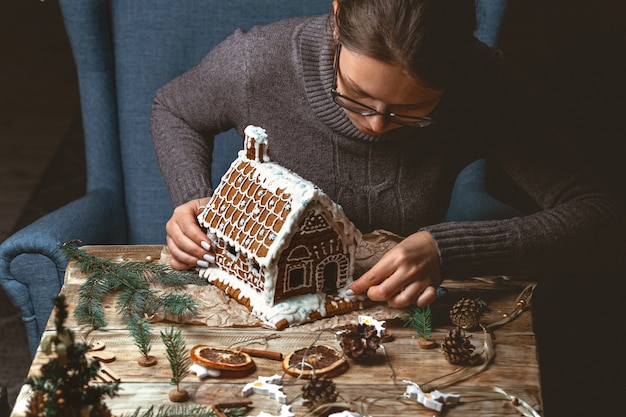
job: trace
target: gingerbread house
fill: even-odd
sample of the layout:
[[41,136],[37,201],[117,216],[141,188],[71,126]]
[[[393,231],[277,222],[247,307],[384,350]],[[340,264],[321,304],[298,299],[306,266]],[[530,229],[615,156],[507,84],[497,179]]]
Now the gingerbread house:
[[245,130],[244,147],[221,180],[208,203],[198,215],[199,224],[205,229],[216,255],[214,265],[200,270],[200,274],[218,286],[247,307],[266,324],[279,328],[359,308],[359,300],[345,295],[345,289],[352,281],[355,253],[361,234],[336,203],[317,186],[278,164],[270,161],[267,136],[264,129],[249,125]]

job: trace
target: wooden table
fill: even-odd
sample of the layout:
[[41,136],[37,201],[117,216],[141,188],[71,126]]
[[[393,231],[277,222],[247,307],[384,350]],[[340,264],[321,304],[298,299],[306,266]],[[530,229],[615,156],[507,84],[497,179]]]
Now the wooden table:
[[[395,339],[382,345],[372,363],[360,364],[351,361],[348,371],[333,379],[341,400],[354,404],[354,410],[366,415],[379,416],[409,415],[414,416],[520,416],[520,411],[514,405],[518,399],[534,408],[538,416],[541,412],[540,376],[531,310],[527,307],[518,317],[488,333],[494,340],[494,358],[485,370],[462,381],[439,389],[442,393],[460,393],[460,402],[439,413],[403,396],[408,381],[424,386],[438,388],[437,383],[467,371],[446,361],[440,349],[418,349],[415,330],[404,327],[401,320],[390,320],[385,324]],[[116,416],[133,414],[139,406],[144,410],[151,405],[175,405],[168,400],[168,393],[173,387],[170,383],[171,373],[164,346],[156,336],[150,353],[158,358],[157,365],[147,368],[138,366],[139,351],[128,331],[115,312],[115,299],[105,306],[107,327],[90,333],[89,337],[105,344],[107,352],[114,353],[117,360],[106,365],[121,378],[119,396],[105,399],[106,403]],[[335,333],[305,330],[295,327],[282,331],[259,328],[210,328],[204,325],[175,324],[181,329],[187,348],[199,344],[225,347],[270,335],[280,336],[268,341],[265,349],[286,354],[317,341],[340,348]],[[432,309],[436,316],[446,316],[450,303],[462,297],[479,297],[488,304],[480,320],[485,324],[497,322],[519,307],[518,296],[532,283],[500,278],[460,281],[445,281],[443,286],[450,291],[445,298],[449,304],[437,302]],[[261,376],[283,375],[281,362],[254,357],[258,369],[248,377],[236,379],[209,378],[202,380],[192,373],[180,385],[192,394],[188,405],[210,405],[217,400],[230,400],[240,396],[243,386]],[[91,246],[86,249],[104,259],[144,260],[148,256],[158,260],[162,246]],[[80,331],[72,312],[77,298],[77,290],[84,278],[76,267],[69,265],[63,290],[71,309],[67,327]],[[301,417],[308,412],[300,395],[305,382],[284,374],[282,385],[292,412]],[[264,395],[255,393],[244,398],[253,401],[247,415],[257,416],[262,412],[280,416],[281,403]],[[23,386],[11,417],[23,417],[30,393],[29,386]],[[453,326],[445,319],[435,323],[431,338],[439,342]],[[482,351],[486,334],[480,329],[469,332],[477,353]],[[30,372],[34,375],[49,358],[39,349],[33,361]],[[154,335],[171,326],[172,322],[155,322],[153,330]],[[46,334],[54,328],[50,320]]]

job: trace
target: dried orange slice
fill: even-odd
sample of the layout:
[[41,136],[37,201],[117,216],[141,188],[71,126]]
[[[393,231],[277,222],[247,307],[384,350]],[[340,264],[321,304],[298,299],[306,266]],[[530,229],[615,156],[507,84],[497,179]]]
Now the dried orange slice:
[[253,372],[256,368],[255,362],[249,354],[233,349],[213,347],[206,345],[196,345],[190,351],[190,355],[193,362],[205,366],[205,367],[220,370],[221,376],[228,377],[239,377],[246,376]]
[[322,345],[314,345],[299,349],[287,355],[283,361],[283,368],[285,372],[293,376],[309,379],[314,375],[319,376],[325,375],[330,379],[345,372],[348,368],[348,363],[340,351],[330,346]]

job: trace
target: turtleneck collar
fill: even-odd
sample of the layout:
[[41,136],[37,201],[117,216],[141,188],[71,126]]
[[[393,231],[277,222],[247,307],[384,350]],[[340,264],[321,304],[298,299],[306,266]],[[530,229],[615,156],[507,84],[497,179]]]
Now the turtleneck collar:
[[414,133],[418,128],[399,128],[383,134],[374,136],[365,134],[354,127],[344,110],[333,101],[331,94],[334,56],[335,52],[332,35],[333,30],[332,23],[327,16],[319,16],[309,20],[305,23],[299,36],[300,57],[302,62],[304,85],[307,97],[313,111],[322,122],[334,131],[342,135],[355,139],[372,142],[389,141]]

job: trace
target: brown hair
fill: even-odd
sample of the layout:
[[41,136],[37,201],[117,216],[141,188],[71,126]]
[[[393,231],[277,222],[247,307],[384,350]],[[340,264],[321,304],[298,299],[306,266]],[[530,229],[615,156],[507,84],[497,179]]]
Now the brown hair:
[[445,88],[459,66],[463,56],[474,40],[473,36],[476,20],[474,0],[342,0],[339,5],[334,21],[338,40],[347,48],[384,62],[400,65],[410,75],[436,88]]

